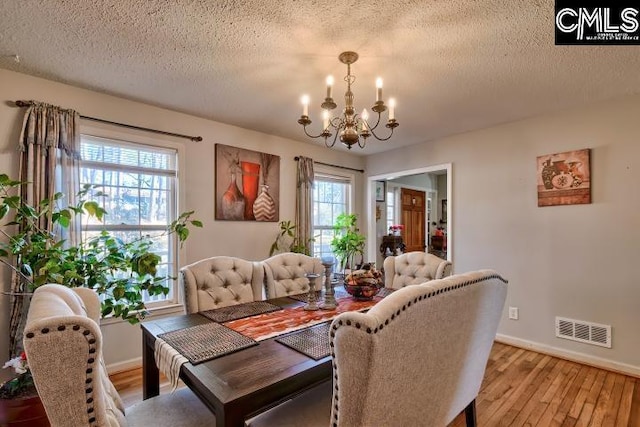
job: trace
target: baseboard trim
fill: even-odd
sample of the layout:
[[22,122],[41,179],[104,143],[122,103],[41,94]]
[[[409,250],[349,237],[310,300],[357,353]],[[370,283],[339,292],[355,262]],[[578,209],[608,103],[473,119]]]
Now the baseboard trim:
[[[534,342],[497,333],[495,341],[509,345],[530,350],[579,363],[635,377],[640,379],[640,367],[634,366],[580,353],[549,346]],[[142,367],[142,358],[140,357],[107,365],[107,372],[110,375],[135,369]]]
[[138,357],[131,359],[127,360],[110,364],[106,366],[108,375],[111,375],[135,369],[142,367],[142,357]]
[[495,341],[521,348],[534,351],[575,362],[635,377],[640,379],[640,367],[617,362],[611,360],[558,348],[501,334],[497,334]]

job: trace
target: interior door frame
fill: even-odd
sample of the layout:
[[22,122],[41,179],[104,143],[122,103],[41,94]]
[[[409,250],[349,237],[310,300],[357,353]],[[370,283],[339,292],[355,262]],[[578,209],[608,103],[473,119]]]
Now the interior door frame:
[[[447,259],[453,263],[453,217],[454,207],[452,193],[453,186],[452,163],[445,164],[436,165],[420,168],[386,173],[367,177],[366,205],[367,221],[367,235],[376,237],[367,239],[367,259],[371,260],[375,260],[377,256],[377,244],[375,207],[376,209],[375,192],[375,181],[386,180],[411,175],[446,171],[447,177],[447,204],[448,214],[446,227],[447,231]],[[432,209],[437,208],[432,205]]]

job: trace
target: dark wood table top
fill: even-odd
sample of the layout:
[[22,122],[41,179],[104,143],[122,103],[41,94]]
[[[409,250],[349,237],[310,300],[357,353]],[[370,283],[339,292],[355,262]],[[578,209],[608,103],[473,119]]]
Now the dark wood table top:
[[[316,361],[270,338],[254,346],[209,361],[194,365],[188,362],[182,365],[180,377],[191,390],[216,414],[216,426],[243,426],[245,419],[280,403],[295,395],[331,378],[331,360],[329,356]],[[159,394],[159,374],[153,355],[155,338],[162,333],[210,322],[210,320],[198,314],[190,314],[143,322],[142,326],[143,334],[143,394],[145,399]],[[284,308],[304,305],[300,302],[289,298],[280,298],[268,301]]]

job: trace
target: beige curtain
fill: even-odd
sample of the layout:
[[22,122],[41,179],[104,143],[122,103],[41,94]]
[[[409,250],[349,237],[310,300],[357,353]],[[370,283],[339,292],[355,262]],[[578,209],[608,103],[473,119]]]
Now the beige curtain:
[[[74,111],[43,103],[32,102],[25,113],[19,142],[20,158],[20,169],[19,180],[25,183],[21,189],[21,196],[30,206],[36,206],[43,199],[53,197],[56,192],[62,192],[64,196],[60,203],[64,207],[75,203],[75,195],[79,189],[79,163],[80,153],[79,114]],[[22,332],[28,308],[27,297],[19,295],[29,291],[25,283],[15,274],[12,283],[11,311],[10,324],[10,348],[13,355],[20,350]],[[69,230],[65,230],[64,239],[70,244],[74,244],[78,239],[77,235],[80,230],[79,224],[72,224]],[[50,216],[41,219],[40,227],[55,232],[61,230],[53,230]]]
[[308,256],[311,252],[312,226],[312,215],[313,211],[312,200],[312,189],[314,180],[313,159],[300,156],[298,161],[297,170],[296,215],[295,213],[296,236],[297,242],[304,245],[306,249],[305,252]]

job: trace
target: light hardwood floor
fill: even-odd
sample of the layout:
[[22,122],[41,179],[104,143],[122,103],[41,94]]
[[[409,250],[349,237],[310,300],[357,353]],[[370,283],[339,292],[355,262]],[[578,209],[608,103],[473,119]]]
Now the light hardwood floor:
[[[494,343],[481,390],[476,402],[478,423],[480,427],[501,426],[594,426],[617,426],[640,427],[640,379],[608,371],[499,343]],[[127,407],[142,400],[142,381],[141,368],[110,376]],[[465,423],[463,413],[451,423],[450,427],[464,427]],[[169,391],[168,382],[161,381],[161,394]]]

